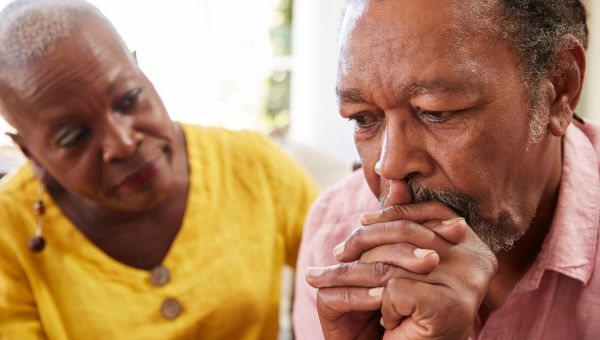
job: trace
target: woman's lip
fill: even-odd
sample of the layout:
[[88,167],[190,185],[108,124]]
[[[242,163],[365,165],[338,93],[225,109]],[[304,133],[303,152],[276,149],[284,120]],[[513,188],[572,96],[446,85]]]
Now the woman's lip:
[[155,176],[160,171],[155,161],[152,161],[147,163],[144,167],[127,176],[121,183],[122,186],[133,188],[137,188],[143,186]]

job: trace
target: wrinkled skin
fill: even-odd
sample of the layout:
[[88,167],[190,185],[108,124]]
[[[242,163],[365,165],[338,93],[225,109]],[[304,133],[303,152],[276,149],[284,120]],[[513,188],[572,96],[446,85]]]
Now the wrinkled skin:
[[[449,1],[440,6],[438,1],[365,1],[349,3],[342,33],[337,89],[341,116],[356,121],[355,141],[370,189],[382,200],[384,210],[363,217],[363,225],[335,249],[336,258],[348,264],[326,268],[310,268],[307,273],[308,283],[319,289],[317,303],[321,323],[326,339],[373,339],[382,337],[383,328],[377,326],[381,314],[386,339],[463,339],[468,337],[477,313],[485,321],[490,312],[500,307],[512,288],[534,260],[551,220],[561,176],[561,141],[579,99],[585,66],[585,53],[577,40],[561,50],[555,62],[572,66],[562,74],[551,73],[539,85],[542,100],[541,111],[549,120],[537,143],[529,143],[530,96],[524,81],[520,59],[506,42],[491,36],[489,32],[470,27],[460,11],[461,1]],[[525,233],[510,252],[493,253],[453,210],[437,202],[413,203],[409,180],[431,189],[460,192],[477,202],[479,217],[493,226],[502,226],[516,233]]]

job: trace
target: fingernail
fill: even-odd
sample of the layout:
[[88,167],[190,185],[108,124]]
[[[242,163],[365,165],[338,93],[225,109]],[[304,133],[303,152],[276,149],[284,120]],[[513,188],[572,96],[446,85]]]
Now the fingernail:
[[380,324],[383,328],[384,324],[384,320],[382,316],[380,319]]
[[308,267],[306,271],[306,277],[318,277],[322,275],[325,270],[325,268],[323,267]]
[[368,290],[368,295],[375,298],[381,298],[384,290],[384,287],[375,287],[377,288],[372,288]]
[[418,258],[423,258],[430,254],[434,254],[435,252],[435,251],[427,249],[416,248],[413,250],[413,254]]
[[333,251],[334,256],[339,259],[343,253],[345,248],[345,242],[342,242],[335,247]]
[[382,212],[380,211],[372,213],[366,213],[361,215],[361,224],[366,225],[364,224],[368,224],[373,220],[377,219],[381,216]]
[[462,220],[463,222],[464,220],[464,218],[460,217],[458,218],[442,221],[443,226],[444,225],[451,225],[456,223]]

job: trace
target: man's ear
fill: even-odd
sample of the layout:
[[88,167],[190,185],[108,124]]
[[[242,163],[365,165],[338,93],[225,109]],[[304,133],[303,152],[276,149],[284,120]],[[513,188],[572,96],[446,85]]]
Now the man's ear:
[[550,75],[551,88],[548,93],[550,104],[549,129],[554,136],[559,137],[564,135],[573,118],[575,108],[579,102],[581,96],[586,66],[586,59],[585,50],[577,39],[572,36],[566,36],[563,45],[565,47],[560,50],[555,59]]
[[22,136],[17,133],[9,132],[4,133],[13,140],[13,142],[18,146],[22,153],[30,162],[36,175],[41,181],[45,181],[48,176],[47,172],[39,163],[31,153],[28,148],[23,141]]

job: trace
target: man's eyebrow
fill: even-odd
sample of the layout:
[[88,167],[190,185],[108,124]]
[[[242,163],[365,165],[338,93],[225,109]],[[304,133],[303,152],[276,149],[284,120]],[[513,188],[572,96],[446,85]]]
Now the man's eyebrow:
[[[480,94],[481,91],[479,86],[472,82],[455,81],[439,78],[434,78],[434,79],[412,83],[399,89],[399,95],[411,97],[417,95],[444,94],[452,96],[457,95],[461,95],[470,92]],[[361,91],[355,88],[343,89],[336,88],[336,93],[340,102],[344,104],[363,103],[367,101]]]
[[341,90],[338,88],[336,88],[336,92],[338,99],[341,103],[363,103],[366,101],[365,98],[362,93],[359,89],[349,89]]
[[412,83],[401,89],[401,94],[413,96],[416,95],[439,94],[444,94],[453,95],[462,94],[473,91],[479,93],[481,88],[471,81],[457,81],[441,78],[435,78],[429,80]]

